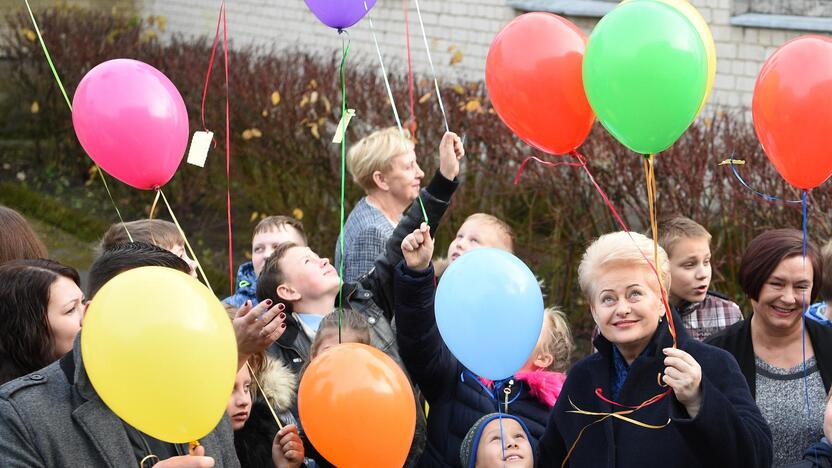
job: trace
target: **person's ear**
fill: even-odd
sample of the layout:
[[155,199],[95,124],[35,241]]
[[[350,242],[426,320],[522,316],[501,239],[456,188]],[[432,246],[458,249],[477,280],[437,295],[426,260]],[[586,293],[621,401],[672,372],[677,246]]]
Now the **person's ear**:
[[537,356],[534,361],[534,366],[541,369],[546,369],[552,365],[555,361],[553,355],[547,352],[543,351],[537,353]]
[[389,185],[384,174],[380,171],[374,171],[373,176],[373,180],[375,184],[380,190],[385,191],[389,191],[390,189]]
[[280,299],[287,302],[295,302],[301,299],[302,295],[295,289],[288,285],[284,283],[279,285],[276,290],[277,296]]

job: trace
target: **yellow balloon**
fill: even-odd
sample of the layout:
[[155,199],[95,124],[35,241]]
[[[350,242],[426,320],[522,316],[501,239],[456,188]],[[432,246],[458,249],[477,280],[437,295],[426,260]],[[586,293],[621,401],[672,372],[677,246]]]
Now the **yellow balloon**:
[[106,405],[126,422],[150,436],[172,443],[183,443],[195,441],[212,431],[223,416],[232,391],[237,369],[237,348],[233,328],[222,305],[208,289],[189,275],[173,269],[153,266],[130,270],[116,276],[100,289],[91,303],[83,322],[81,348],[85,369],[93,386]]
[[[655,0],[666,4],[673,7],[685,16],[692,23],[702,40],[707,56],[707,77],[705,93],[697,113],[697,115],[702,111],[710,95],[715,80],[716,72],[716,52],[715,43],[712,34],[708,25],[704,18],[693,5],[686,0]],[[639,1],[637,0],[622,0],[621,5],[630,1]]]

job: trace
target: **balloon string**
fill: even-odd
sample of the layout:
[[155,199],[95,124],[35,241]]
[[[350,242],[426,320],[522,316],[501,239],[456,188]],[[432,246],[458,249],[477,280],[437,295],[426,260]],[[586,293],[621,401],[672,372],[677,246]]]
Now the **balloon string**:
[[185,245],[193,260],[196,262],[198,270],[206,286],[213,292],[213,289],[209,282],[206,274],[200,262],[190,244],[182,228],[163,191],[160,188],[158,191],[180,235],[184,241]]
[[225,1],[223,0],[222,7],[223,35],[224,68],[225,82],[225,122],[226,130],[225,134],[226,158],[226,183],[228,242],[229,294],[233,295],[234,291],[233,245],[232,228],[232,207],[230,191],[231,186],[230,181],[230,117],[229,84],[228,49],[227,26],[227,11]]
[[[344,259],[345,253],[344,235],[345,201],[345,181],[346,177],[345,173],[346,159],[346,125],[341,125],[341,181],[340,204],[340,224],[339,241],[340,247],[339,270],[339,296],[338,319],[338,332],[339,344],[342,343],[343,296]],[[350,40],[348,32],[341,28],[338,32],[341,37],[342,43],[342,56],[339,68],[339,73],[342,97],[341,104],[341,115],[342,121],[346,113],[346,105],[347,101],[345,68],[350,46]]]
[[434,65],[432,59],[422,16],[418,0],[414,0],[415,5],[426,51],[429,64],[433,78],[438,101],[446,132],[450,131],[448,122],[442,98]]
[[[31,20],[41,47],[56,83],[71,113],[72,111],[72,105],[67,93],[43,38],[39,27],[28,0],[24,0]],[[119,209],[113,197],[106,180],[106,176],[97,164],[94,164],[94,169],[98,174],[108,196],[115,210],[120,223],[130,241],[133,241],[131,234],[127,228]]]
[[797,204],[801,203],[801,200],[788,200],[763,193],[754,189],[742,178],[737,169],[735,163],[745,164],[745,161],[734,159],[732,153],[732,157],[721,162],[720,165],[729,164],[735,177],[744,187],[756,195],[767,201],[781,201],[790,204]]
[[661,265],[659,261],[659,254],[657,208],[656,196],[657,192],[654,159],[654,154],[649,154],[644,157],[644,162],[650,218],[651,231],[654,249],[654,263],[653,268],[659,283],[662,301],[668,322],[668,328],[673,340],[672,347],[676,348],[677,344],[676,335],[676,330],[667,295],[666,289],[662,278]]
[[366,0],[363,1],[363,2],[371,33],[376,49],[381,71],[387,94],[400,135],[403,149],[405,148],[405,140],[403,128],[399,116],[385,68],[382,57],[379,44],[373,23]]
[[263,397],[265,402],[280,430],[282,430],[284,427],[282,423],[278,417],[268,397],[265,393],[253,369],[248,360],[247,359],[246,365],[252,378],[253,378],[259,391]]
[[403,0],[405,17],[406,49],[407,53],[408,75],[409,96],[410,106],[410,124],[411,136],[415,143],[416,139],[416,132],[417,128],[415,112],[414,87],[413,74],[411,56],[410,36],[409,27],[409,0]]

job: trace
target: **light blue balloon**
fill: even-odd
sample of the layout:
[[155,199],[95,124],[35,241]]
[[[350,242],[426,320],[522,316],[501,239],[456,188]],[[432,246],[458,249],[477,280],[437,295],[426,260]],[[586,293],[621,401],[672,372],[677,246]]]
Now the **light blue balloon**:
[[537,343],[543,323],[543,297],[537,280],[531,270],[514,255],[499,249],[483,248],[464,254],[451,264],[441,277],[435,298],[436,320],[441,336],[454,356],[472,372],[487,379],[498,380],[509,378],[525,364]]

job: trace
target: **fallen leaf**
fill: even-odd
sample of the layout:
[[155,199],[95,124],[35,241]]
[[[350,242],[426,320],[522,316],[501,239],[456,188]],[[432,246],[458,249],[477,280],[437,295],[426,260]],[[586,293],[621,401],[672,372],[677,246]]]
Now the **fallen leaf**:
[[250,222],[252,222],[258,218],[259,214],[257,211],[255,211],[251,213],[250,218]]
[[33,101],[30,107],[30,111],[32,114],[36,114],[39,113],[39,105],[38,101]]
[[21,29],[21,33],[25,36],[27,40],[34,43],[36,41],[37,37],[35,32],[30,29],[26,28],[22,28],[24,29]]
[[298,220],[302,220],[304,215],[303,211],[299,208],[295,208],[292,212],[293,216]]
[[273,106],[277,106],[280,102],[281,98],[280,94],[276,89],[271,95],[271,101]]
[[463,60],[463,55],[461,51],[455,51],[450,60],[450,65],[454,65],[459,63]]
[[479,100],[473,99],[474,100],[470,100],[464,105],[464,110],[468,112],[483,112],[482,106]]
[[460,95],[464,95],[465,94],[465,90],[462,86],[458,84],[454,84],[453,87],[453,91],[458,94]]
[[418,101],[419,104],[423,104],[428,101],[431,97],[432,96],[432,92],[428,92],[421,96]]

